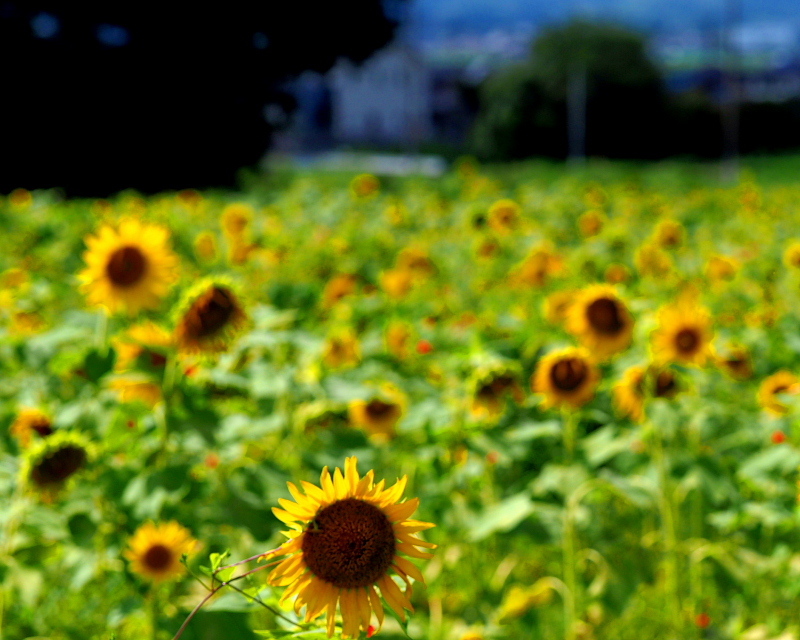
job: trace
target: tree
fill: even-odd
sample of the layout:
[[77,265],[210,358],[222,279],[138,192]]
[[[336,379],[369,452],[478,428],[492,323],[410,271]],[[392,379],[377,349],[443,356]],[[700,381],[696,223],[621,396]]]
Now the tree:
[[16,187],[62,187],[74,195],[105,195],[130,186],[145,191],[233,184],[238,168],[255,163],[268,147],[272,127],[264,118],[264,104],[283,100],[278,87],[283,80],[305,69],[327,70],[341,55],[360,61],[390,40],[396,25],[384,13],[381,0],[352,0],[345,5],[321,1],[252,3],[234,0],[201,9],[196,3],[123,0],[99,5],[41,0],[0,6],[0,58],[7,62],[4,68],[5,95],[0,112],[4,128],[0,193]]
[[[533,44],[531,56],[522,69],[515,69],[501,74],[500,78],[490,78],[481,94],[484,100],[475,130],[475,142],[479,147],[482,134],[493,121],[500,140],[515,139],[514,156],[540,154],[564,157],[567,151],[566,114],[569,82],[577,76],[585,80],[586,102],[586,149],[588,154],[612,157],[657,157],[663,150],[664,133],[657,124],[665,112],[666,98],[659,71],[648,57],[644,40],[639,34],[617,26],[576,20],[564,25],[545,29]],[[501,113],[511,107],[495,88],[503,84],[509,101],[527,109],[513,117],[502,117]],[[503,156],[499,148],[488,155]],[[485,145],[475,151],[486,153]]]

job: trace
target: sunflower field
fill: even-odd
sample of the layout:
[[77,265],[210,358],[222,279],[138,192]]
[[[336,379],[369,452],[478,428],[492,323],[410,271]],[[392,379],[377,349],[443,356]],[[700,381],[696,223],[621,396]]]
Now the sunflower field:
[[430,640],[633,640],[664,639],[797,640],[800,636],[800,519],[797,505],[800,453],[800,187],[751,175],[722,187],[708,169],[687,165],[622,168],[598,164],[578,173],[538,164],[483,168],[465,159],[440,179],[298,172],[255,181],[240,193],[184,191],[144,197],[130,191],[108,200],[66,200],[54,191],[15,191],[0,198],[0,494],[0,640],[213,640],[367,638]]

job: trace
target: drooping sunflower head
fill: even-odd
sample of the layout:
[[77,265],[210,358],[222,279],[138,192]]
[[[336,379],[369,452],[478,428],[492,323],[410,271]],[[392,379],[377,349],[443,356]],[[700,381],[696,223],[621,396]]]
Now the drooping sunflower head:
[[86,237],[87,251],[83,254],[87,266],[78,276],[82,284],[81,288],[90,305],[103,307],[110,313],[125,311],[133,316],[143,309],[156,309],[177,277],[178,258],[169,247],[169,233],[166,228],[153,224],[145,224],[134,218],[125,218],[115,227],[103,225],[97,235]]
[[476,418],[495,418],[501,415],[505,407],[506,400],[510,399],[517,403],[521,403],[524,399],[523,391],[519,381],[519,372],[515,367],[503,364],[479,368],[472,377],[469,384],[471,393],[470,411]]
[[713,335],[711,316],[707,309],[695,302],[692,298],[684,297],[676,303],[663,307],[658,314],[658,326],[652,337],[652,346],[655,359],[661,362],[678,362],[684,364],[702,366],[711,354],[711,342]]
[[567,330],[578,338],[595,358],[602,359],[624,350],[630,345],[634,322],[626,307],[611,285],[592,285],[577,294],[567,316]]
[[800,379],[794,374],[786,370],[782,370],[774,374],[763,380],[758,391],[757,398],[760,405],[770,414],[777,417],[787,414],[789,410],[787,404],[780,399],[780,396],[786,394],[796,395],[800,390]]
[[61,431],[35,443],[26,451],[20,473],[22,483],[30,490],[47,499],[51,499],[60,493],[71,479],[87,465],[92,455],[92,447],[86,439],[79,434],[66,431]]
[[[271,585],[288,587],[282,597],[282,601],[295,597],[295,611],[306,608],[305,618],[308,622],[325,613],[329,638],[335,632],[337,603],[342,616],[342,637],[353,638],[369,628],[373,612],[380,627],[383,623],[384,611],[376,586],[385,601],[401,619],[405,621],[406,610],[413,611],[410,600],[412,579],[424,583],[424,578],[418,568],[403,555],[419,558],[432,557],[419,548],[436,548],[433,544],[421,540],[413,534],[435,526],[430,523],[409,519],[419,506],[416,498],[400,502],[408,479],[404,477],[391,487],[384,489],[384,481],[375,484],[372,470],[362,478],[357,472],[357,458],[346,459],[344,474],[337,468],[331,476],[326,466],[322,473],[319,487],[307,482],[302,483],[303,493],[293,483],[287,483],[294,501],[279,499],[281,507],[272,510],[291,530],[283,533],[290,540],[280,547],[277,555],[289,556],[276,565],[268,579]],[[405,592],[399,588],[389,572],[397,574],[406,584]]]
[[173,521],[156,525],[151,521],[139,527],[129,541],[129,547],[123,555],[131,562],[130,569],[146,580],[157,583],[178,578],[184,574],[184,568],[180,561],[182,555],[191,553],[197,547],[197,542],[186,528],[176,522]]
[[503,199],[494,203],[488,210],[488,223],[496,232],[503,233],[507,233],[514,229],[518,224],[520,219],[521,211],[519,204],[509,199]]
[[532,380],[533,391],[544,395],[542,405],[546,408],[555,406],[573,408],[579,408],[592,399],[600,378],[598,370],[585,349],[570,347],[552,352],[540,359]]
[[53,434],[54,431],[51,419],[47,414],[38,409],[30,408],[24,408],[20,410],[10,428],[10,432],[18,441],[21,447],[25,448],[29,446],[34,435],[45,438]]
[[226,351],[236,336],[245,326],[247,318],[239,296],[231,282],[221,279],[207,279],[199,282],[187,292],[179,306],[176,318],[175,341],[180,352],[206,354]]

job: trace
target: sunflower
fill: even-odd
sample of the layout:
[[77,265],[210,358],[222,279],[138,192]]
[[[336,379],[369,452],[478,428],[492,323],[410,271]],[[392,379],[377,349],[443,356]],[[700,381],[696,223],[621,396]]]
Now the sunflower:
[[746,348],[739,346],[733,346],[723,355],[718,355],[715,359],[720,369],[721,369],[731,377],[738,380],[742,380],[751,378],[753,374],[751,355]]
[[132,374],[115,377],[109,381],[109,387],[115,391],[119,402],[124,403],[128,403],[141,402],[152,410],[162,399],[161,387],[146,376]]
[[567,316],[567,331],[576,336],[595,358],[603,359],[624,350],[630,345],[634,322],[622,300],[618,297],[614,288],[609,285],[592,285],[578,293],[570,306]]
[[223,210],[220,219],[223,231],[228,238],[243,238],[247,233],[254,215],[254,211],[251,205],[243,203],[233,203],[226,206]]
[[[428,558],[432,555],[419,549],[437,546],[417,538],[414,533],[431,528],[434,524],[408,519],[418,508],[419,500],[415,498],[399,503],[408,479],[404,476],[389,488],[384,490],[384,481],[374,484],[373,470],[360,479],[355,456],[346,459],[344,474],[337,468],[331,477],[327,467],[322,470],[319,487],[307,482],[302,483],[305,495],[293,483],[287,483],[295,502],[285,499],[279,500],[282,508],[273,508],[274,515],[291,528],[285,534],[290,540],[279,548],[279,554],[288,556],[277,565],[268,578],[269,584],[288,587],[282,597],[282,601],[295,597],[295,611],[306,608],[305,619],[309,622],[326,612],[328,637],[333,636],[338,602],[342,618],[342,637],[358,638],[360,630],[368,631],[373,611],[380,627],[383,623],[384,609],[376,587],[380,588],[381,596],[402,621],[406,621],[405,609],[414,612],[409,598],[412,594],[411,579],[424,583],[424,578],[418,568],[401,554],[417,558]],[[404,594],[390,574],[393,570],[407,585]]]
[[556,325],[560,325],[566,321],[570,307],[577,293],[575,290],[561,290],[551,294],[544,300],[543,307],[543,313],[546,320],[550,323]]
[[494,203],[488,210],[488,222],[491,228],[497,232],[502,233],[507,233],[514,229],[518,224],[520,219],[521,209],[517,203],[509,199],[503,199]]
[[585,349],[570,347],[549,353],[540,360],[532,379],[533,392],[544,394],[543,407],[564,406],[578,409],[592,399],[599,381],[599,373]]
[[167,360],[167,352],[173,344],[173,338],[170,332],[155,323],[149,321],[132,326],[123,334],[111,340],[117,355],[115,366],[116,371],[124,371],[134,368],[139,364],[148,369],[163,370]]
[[614,263],[607,267],[604,274],[605,280],[610,284],[618,284],[629,281],[631,276],[629,269],[625,265]]
[[179,307],[175,332],[175,341],[180,351],[186,353],[212,353],[226,351],[235,336],[246,324],[247,316],[231,284],[221,279],[209,279],[201,281],[188,291]]
[[685,297],[676,303],[662,308],[658,311],[658,327],[652,337],[652,345],[655,358],[662,362],[678,362],[685,364],[702,366],[711,354],[711,341],[713,333],[710,314],[707,309],[694,303],[691,299]]
[[371,174],[359,174],[352,179],[350,183],[350,192],[353,197],[357,199],[365,199],[378,194],[380,187],[380,183],[377,177]]
[[345,297],[351,295],[356,291],[357,283],[357,276],[353,274],[339,274],[330,279],[324,288],[323,295],[322,306],[327,309],[333,306]]
[[393,321],[387,326],[384,340],[387,350],[398,359],[402,360],[408,357],[409,353],[409,345],[412,335],[412,329],[408,323],[400,321]]
[[203,231],[196,236],[193,245],[195,254],[200,261],[207,262],[213,262],[217,256],[217,245],[215,236],[209,232]]
[[564,261],[549,244],[544,244],[533,250],[517,265],[511,271],[509,275],[510,284],[517,286],[536,287],[544,287],[553,276],[560,275],[564,270]]
[[740,268],[739,263],[732,258],[721,255],[715,255],[710,257],[706,264],[705,269],[706,278],[711,282],[717,284],[730,281],[735,277]]
[[359,340],[352,329],[344,329],[328,337],[323,350],[323,360],[326,365],[331,368],[338,368],[357,365],[361,359],[361,352]]
[[783,255],[783,261],[786,266],[792,268],[800,268],[800,241],[795,240],[787,247]]
[[144,309],[156,309],[177,277],[178,258],[168,246],[169,234],[167,229],[157,225],[145,224],[134,218],[123,218],[116,229],[108,224],[101,227],[97,235],[86,237],[87,250],[83,256],[87,266],[78,276],[82,283],[81,288],[89,304],[104,307],[110,314],[124,310],[133,315]]
[[32,439],[34,433],[43,438],[53,434],[53,429],[52,422],[49,416],[40,410],[31,408],[21,409],[10,428],[10,432],[19,442],[23,448],[28,447]]
[[348,410],[350,420],[353,425],[362,428],[377,439],[383,440],[393,437],[395,433],[395,426],[405,412],[404,399],[397,391],[389,391],[385,393],[367,400],[354,400],[349,403]]
[[674,372],[668,368],[633,366],[624,372],[621,380],[614,385],[613,392],[614,404],[619,414],[628,416],[636,422],[642,422],[645,417],[645,402],[649,397],[662,398],[672,398],[679,390],[677,378]]
[[777,417],[784,415],[789,412],[789,407],[785,403],[780,400],[778,396],[782,394],[796,394],[800,389],[800,379],[792,373],[786,370],[782,370],[763,380],[758,391],[757,398],[760,405],[769,413]]
[[167,523],[157,525],[151,522],[146,523],[137,529],[129,542],[129,547],[124,553],[125,557],[131,562],[131,570],[147,580],[158,583],[180,577],[184,572],[184,568],[180,561],[183,554],[189,554],[195,549],[197,542],[186,528],[176,522],[172,521]]
[[422,278],[435,275],[438,270],[426,251],[418,247],[407,247],[401,251],[396,260],[396,264],[397,268],[411,272],[416,276]]
[[682,224],[675,220],[666,219],[662,221],[657,225],[654,236],[656,244],[664,248],[677,248],[682,244],[685,234],[685,230]]
[[597,235],[601,232],[606,221],[605,215],[599,209],[590,209],[580,216],[578,223],[581,234],[585,237],[591,237]]
[[503,365],[496,365],[479,370],[473,377],[470,383],[472,398],[470,408],[472,415],[478,418],[495,418],[501,415],[505,407],[506,399],[510,398],[518,404],[524,401],[524,394],[519,382],[517,372],[514,368]]
[[22,483],[41,494],[44,498],[51,498],[58,494],[72,477],[86,466],[91,456],[91,448],[88,442],[79,434],[66,431],[61,431],[35,443],[26,451],[20,473]]
[[403,299],[411,290],[414,283],[414,275],[410,270],[396,268],[384,271],[380,275],[380,281],[381,287],[388,296],[394,299]]
[[635,253],[634,261],[639,274],[646,277],[662,278],[668,275],[673,269],[673,264],[670,256],[663,251],[657,244],[645,243],[640,246]]

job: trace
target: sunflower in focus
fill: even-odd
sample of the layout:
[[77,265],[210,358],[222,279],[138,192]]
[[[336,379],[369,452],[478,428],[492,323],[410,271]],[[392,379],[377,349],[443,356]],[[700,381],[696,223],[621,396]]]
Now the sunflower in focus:
[[10,432],[19,442],[21,447],[25,448],[28,447],[34,434],[40,437],[44,438],[54,433],[52,422],[49,416],[40,410],[31,408],[24,408],[20,410],[10,428]]
[[568,311],[566,329],[578,338],[596,359],[603,359],[626,349],[631,343],[634,322],[624,303],[617,295],[615,289],[609,285],[592,285],[577,294]]
[[231,284],[222,280],[203,280],[189,290],[179,307],[174,338],[179,350],[184,353],[215,353],[227,350],[235,337],[243,328],[247,321],[247,316]]
[[789,412],[789,407],[778,398],[782,394],[797,394],[800,389],[800,378],[787,370],[782,370],[763,380],[758,391],[757,398],[760,405],[769,413],[774,416],[779,417],[784,415]]
[[77,433],[61,431],[33,444],[25,453],[20,473],[21,480],[24,485],[40,494],[46,501],[54,498],[65,486],[70,479],[87,465],[91,455],[91,448],[87,440]]
[[676,303],[661,308],[658,313],[658,327],[652,337],[652,346],[655,359],[662,362],[679,362],[683,364],[702,366],[711,354],[711,342],[713,335],[710,312],[703,307],[697,304],[690,298],[685,297]]
[[[357,470],[357,458],[346,458],[344,474],[337,468],[331,477],[327,467],[322,470],[319,487],[307,482],[302,483],[303,493],[293,483],[287,483],[294,500],[280,499],[281,508],[273,508],[274,514],[291,529],[283,534],[290,540],[279,548],[278,554],[287,556],[272,571],[268,579],[271,585],[288,587],[280,601],[295,598],[294,608],[298,613],[304,606],[307,623],[325,613],[329,638],[335,633],[337,603],[342,619],[342,637],[355,638],[369,629],[373,612],[380,628],[384,619],[383,599],[402,621],[406,620],[406,610],[411,611],[412,580],[424,583],[424,578],[418,568],[401,554],[415,558],[429,558],[432,554],[419,550],[436,546],[412,535],[435,526],[431,523],[408,519],[420,505],[417,498],[399,502],[407,483],[405,476],[385,490],[383,480],[375,485],[373,470],[361,479]],[[407,585],[403,592],[389,572],[395,572]]]
[[196,548],[197,542],[186,528],[176,522],[173,521],[157,525],[149,522],[139,527],[130,540],[129,547],[124,554],[131,563],[130,569],[146,580],[157,583],[178,578],[184,574],[184,568],[180,561],[183,554],[189,554]]
[[124,311],[133,316],[143,309],[156,309],[177,278],[178,258],[169,247],[169,233],[167,229],[158,225],[143,223],[134,218],[123,218],[116,228],[108,225],[102,226],[97,235],[86,237],[87,249],[83,256],[87,266],[78,276],[82,283],[81,288],[89,304],[104,307],[110,314]]
[[561,407],[578,408],[590,401],[593,397],[600,378],[599,372],[585,349],[570,347],[549,353],[540,360],[532,379],[532,391],[545,395],[541,405],[545,408],[557,406]]

